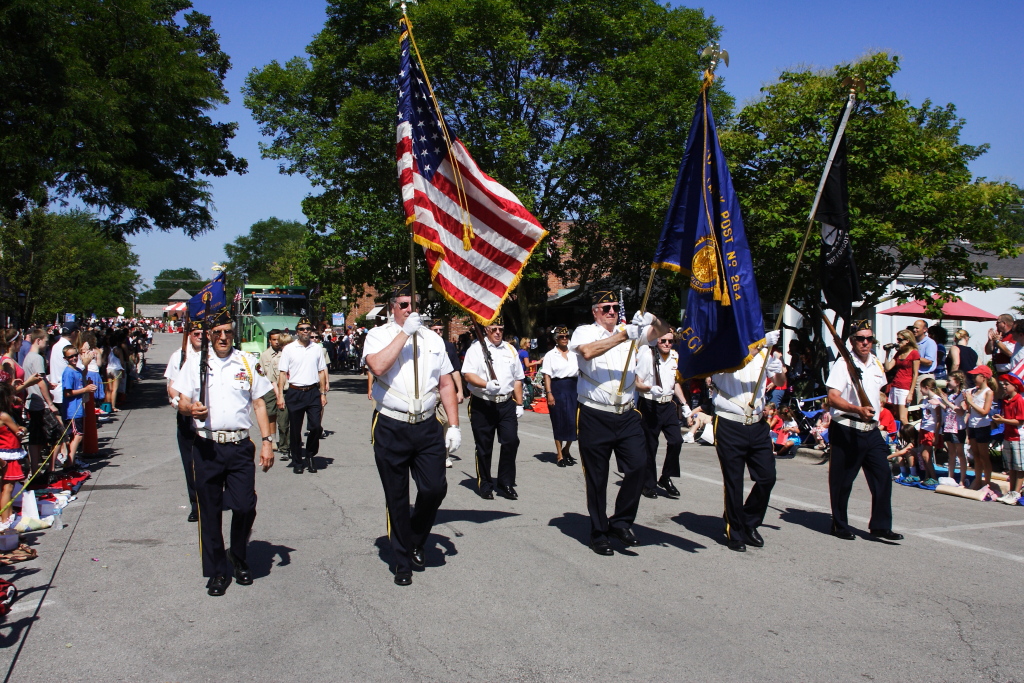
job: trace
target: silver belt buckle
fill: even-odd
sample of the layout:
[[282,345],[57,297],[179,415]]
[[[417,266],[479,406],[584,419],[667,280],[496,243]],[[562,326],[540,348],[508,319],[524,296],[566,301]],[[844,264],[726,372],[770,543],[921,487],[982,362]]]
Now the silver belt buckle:
[[217,443],[222,443],[220,444],[226,443],[226,434],[222,431],[218,431],[216,434],[216,439]]
[[417,415],[411,412],[407,413],[407,423],[412,424],[416,424],[417,422]]

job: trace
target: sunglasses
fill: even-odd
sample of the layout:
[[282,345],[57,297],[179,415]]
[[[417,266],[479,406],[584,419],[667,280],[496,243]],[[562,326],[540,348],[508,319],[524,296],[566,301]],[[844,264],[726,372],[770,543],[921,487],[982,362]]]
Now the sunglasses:
[[405,310],[411,306],[411,302],[409,301],[405,301],[401,302],[397,302],[398,305],[401,310]]
[[499,331],[504,329],[503,326],[490,326],[484,329],[488,332]]
[[620,310],[620,306],[617,304],[606,304],[598,307],[601,312],[605,314],[612,312],[618,313]]
[[673,340],[659,340],[658,343],[661,344],[672,344],[673,342]]
[[571,338],[567,335],[558,335],[556,338],[556,340],[567,339]]
[[229,329],[227,330],[211,330],[210,333],[211,337],[217,338],[218,337],[226,337],[234,335],[234,331]]
[[312,331],[313,328],[310,326],[300,326],[295,329],[299,332],[308,332]]
[[72,353],[74,354],[64,355],[64,358],[67,359],[76,358],[80,356],[80,354],[78,353]]
[[853,337],[853,339],[859,342],[864,343],[871,343],[875,341],[875,338],[872,336],[862,336],[858,335]]

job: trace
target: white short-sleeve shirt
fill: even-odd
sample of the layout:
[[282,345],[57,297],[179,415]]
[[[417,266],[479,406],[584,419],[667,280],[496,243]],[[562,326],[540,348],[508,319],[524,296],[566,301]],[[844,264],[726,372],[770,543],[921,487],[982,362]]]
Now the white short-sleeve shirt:
[[324,359],[324,350],[320,345],[311,342],[305,347],[297,341],[293,341],[282,349],[278,365],[278,373],[288,372],[288,383],[300,386],[307,386],[319,384],[319,372],[327,369]]
[[556,348],[547,352],[543,359],[541,367],[541,373],[555,379],[572,378],[579,376],[578,354],[569,350],[564,358],[559,350]]
[[[628,369],[625,364],[631,347],[631,341],[627,339],[610,349],[605,353],[590,360],[585,359],[577,352],[580,375],[577,384],[577,394],[579,399],[607,405],[621,405],[631,399],[635,390],[636,353],[630,355]],[[615,328],[610,331],[595,323],[578,327],[574,330],[569,346],[570,351],[576,352],[580,346],[607,338],[616,333]],[[618,392],[623,373],[625,367],[625,382],[621,397]]]
[[[235,349],[224,359],[211,352],[208,359],[207,395],[205,403],[209,411],[206,421],[194,420],[196,428],[217,431],[249,429],[252,425],[250,411],[253,401],[262,398],[271,388],[271,384],[257,367],[259,360],[253,355]],[[194,403],[199,400],[199,378],[200,354],[193,354],[172,381],[171,387]]]
[[[767,360],[767,352],[763,349],[741,369],[727,373],[719,373],[712,376],[713,386],[712,399],[716,412],[727,412],[744,416],[755,391],[755,386],[762,374],[762,369]],[[754,417],[760,415],[763,409],[767,376],[766,373],[758,389],[752,413]]]
[[[883,366],[874,353],[870,354],[866,363],[862,363],[855,353],[851,352],[854,364],[862,371],[861,384],[877,417],[881,409],[880,400],[880,390],[888,383]],[[846,362],[843,358],[839,358],[832,365],[826,384],[827,389],[838,389],[841,393],[842,398],[854,405],[860,405],[861,402],[851,380]],[[832,407],[831,412],[833,417],[850,416]]]
[[[371,393],[377,405],[392,410],[405,413],[413,412],[409,403],[415,396],[415,386],[412,347],[412,338],[408,337],[405,342],[398,358],[391,368],[373,383]],[[436,408],[437,390],[441,375],[453,373],[453,368],[447,354],[444,343],[440,336],[426,328],[421,328],[417,333],[418,368],[420,389],[419,396],[422,403],[422,412],[428,412]],[[402,330],[395,322],[373,328],[369,331],[363,344],[363,363],[366,357],[382,350],[389,345]]]
[[[659,351],[648,345],[643,345],[637,352],[637,360],[636,375],[640,382],[651,387],[657,384],[654,369],[654,359],[657,355],[658,375],[661,387],[671,394],[676,382],[676,372],[678,368],[678,354],[675,350],[671,350],[667,359],[663,359]],[[648,393],[643,394],[649,397]]]
[[[163,376],[171,384],[177,376],[180,369],[181,349],[177,348],[172,354],[168,362]],[[197,354],[190,345],[187,348],[186,361]]]
[[[525,375],[521,361],[516,350],[507,342],[502,341],[497,346],[486,339],[487,348],[490,353],[495,374],[500,387],[498,394],[508,394],[513,391],[515,382],[525,380]],[[462,370],[463,374],[472,373],[486,380],[490,380],[490,374],[480,341],[476,341],[468,349],[464,358]],[[469,384],[470,392],[476,396],[485,396],[483,389]]]

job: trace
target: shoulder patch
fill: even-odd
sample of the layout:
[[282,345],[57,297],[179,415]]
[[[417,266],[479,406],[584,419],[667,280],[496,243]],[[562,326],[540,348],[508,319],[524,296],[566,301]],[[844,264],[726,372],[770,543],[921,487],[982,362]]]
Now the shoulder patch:
[[256,363],[255,367],[255,371],[258,375],[263,376],[265,376],[265,373],[262,367],[261,363]]

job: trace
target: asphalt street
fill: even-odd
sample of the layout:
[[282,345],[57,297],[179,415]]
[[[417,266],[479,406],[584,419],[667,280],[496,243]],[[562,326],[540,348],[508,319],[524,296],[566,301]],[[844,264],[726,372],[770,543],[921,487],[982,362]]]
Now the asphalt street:
[[333,374],[318,473],[297,475],[279,462],[269,473],[257,472],[258,512],[248,557],[256,579],[252,586],[231,585],[223,598],[207,597],[199,561],[196,525],[186,523],[187,501],[171,409],[163,398],[163,364],[180,338],[157,334],[145,380],[118,420],[100,431],[103,458],[77,500],[64,511],[68,528],[30,536],[40,558],[6,569],[22,593],[0,630],[0,661],[10,681],[589,681],[593,680],[858,681],[1024,681],[1021,634],[1024,563],[1024,507],[974,502],[896,486],[893,495],[895,526],[907,536],[901,544],[882,543],[866,535],[869,493],[859,478],[850,508],[853,523],[866,531],[850,543],[829,536],[827,466],[802,457],[778,462],[779,479],[762,532],[766,545],[739,555],[724,546],[721,479],[713,447],[684,445],[680,500],[642,500],[635,530],[642,545],[602,558],[587,547],[589,528],[581,468],[556,468],[548,417],[527,412],[521,420],[517,502],[476,496],[471,432],[465,419],[459,459],[448,473],[449,489],[427,548],[427,567],[408,588],[393,585],[382,491],[369,441],[370,416],[365,377]]

